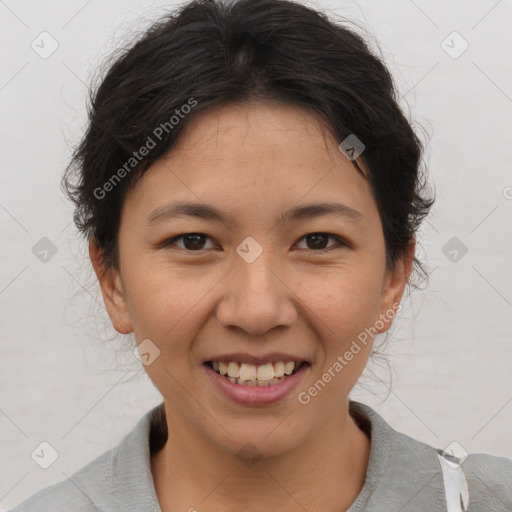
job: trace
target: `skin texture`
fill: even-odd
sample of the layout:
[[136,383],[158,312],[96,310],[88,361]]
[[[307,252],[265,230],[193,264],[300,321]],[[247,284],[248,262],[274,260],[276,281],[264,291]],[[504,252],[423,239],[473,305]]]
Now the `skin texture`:
[[[347,396],[366,366],[372,340],[305,406],[296,399],[299,392],[307,390],[350,346],[360,333],[382,319],[378,332],[387,332],[393,319],[383,319],[401,300],[414,257],[414,240],[393,271],[386,270],[382,225],[370,186],[338,148],[338,144],[315,114],[292,105],[252,102],[218,107],[194,117],[171,152],[152,166],[124,201],[119,236],[120,264],[118,270],[104,268],[96,243],[90,243],[90,256],[102,289],[105,304],[115,329],[124,334],[133,332],[138,343],[149,338],[162,352],[145,370],[164,398],[170,439],[151,460],[156,492],[164,512],[194,508],[201,511],[234,510],[269,511],[279,504],[280,510],[345,511],[363,487],[371,442],[349,416]],[[255,407],[238,405],[228,400],[211,385],[201,363],[220,353],[239,351],[257,355],[280,351],[309,359],[312,364],[297,390],[277,404]],[[148,216],[154,209],[178,200],[214,205],[228,217],[224,223],[181,217],[149,225]],[[344,203],[364,214],[359,223],[334,214],[281,224],[275,222],[291,207],[328,201]],[[255,239],[264,252],[249,264],[235,250],[248,235]],[[257,447],[262,458],[250,468],[235,455],[248,441]],[[201,241],[179,239],[172,245],[163,246],[164,240],[186,233],[202,233],[208,236]],[[326,236],[321,246],[304,236],[313,233],[325,233],[340,237],[346,244]]]

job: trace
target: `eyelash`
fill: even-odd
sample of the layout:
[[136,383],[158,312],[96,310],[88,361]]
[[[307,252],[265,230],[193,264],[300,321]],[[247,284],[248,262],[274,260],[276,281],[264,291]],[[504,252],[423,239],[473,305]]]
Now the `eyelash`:
[[[305,235],[299,239],[299,242],[309,236],[314,235],[325,235],[336,240],[337,244],[333,246],[323,249],[313,250],[315,249],[304,249],[314,253],[319,254],[330,252],[330,251],[344,247],[349,247],[350,245],[346,241],[339,237],[330,233],[320,232],[313,232]],[[211,237],[202,233],[190,232],[192,233],[184,233],[168,239],[163,242],[160,246],[165,248],[166,247],[174,245],[174,242],[188,235],[197,235],[204,236],[207,238],[212,239]],[[195,251],[177,247],[181,250],[190,253],[200,253],[204,251],[204,249],[200,249]]]

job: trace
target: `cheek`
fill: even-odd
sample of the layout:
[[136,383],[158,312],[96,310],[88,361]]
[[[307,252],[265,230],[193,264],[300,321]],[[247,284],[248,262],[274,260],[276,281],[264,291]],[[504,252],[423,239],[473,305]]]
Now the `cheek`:
[[[130,314],[137,340],[151,339],[175,354],[189,350],[189,340],[194,339],[198,329],[215,310],[223,298],[223,287],[229,287],[224,279],[233,279],[225,267],[180,265],[170,265],[166,262],[145,261],[139,257],[125,260]],[[319,339],[325,340],[325,346],[339,347],[373,323],[378,315],[381,278],[375,263],[364,255],[353,261],[330,267],[290,267],[281,269],[280,278],[286,285],[283,289],[283,300],[293,301],[300,315],[307,322],[315,325]]]
[[317,377],[330,383],[327,391],[319,403],[335,401],[341,396],[346,396],[359,378],[367,363],[372,347],[372,327],[379,316],[380,283],[376,272],[372,272],[371,265],[351,268],[337,269],[324,279],[301,280],[304,286],[301,300],[304,300],[310,311],[308,314],[314,326],[316,336],[321,343],[319,365]]
[[324,376],[329,385],[330,392],[324,394],[324,401],[337,400],[348,393],[360,376],[366,365],[372,348],[372,328],[379,317],[380,288],[368,271],[366,275],[360,273],[352,274],[350,280],[347,275],[329,279],[325,287],[316,287],[309,300],[308,306],[314,314],[310,316],[315,324],[316,336],[321,341],[321,348],[318,373]]
[[305,274],[301,279],[299,297],[318,318],[330,332],[331,337],[337,337],[343,339],[357,331],[363,329],[375,321],[379,311],[381,276],[369,265],[354,265],[350,267],[337,268],[327,272],[310,275]]
[[[153,264],[133,266],[127,285],[130,314],[137,339],[152,338],[161,346],[165,345],[166,350],[180,351],[180,345],[186,346],[187,340],[193,339],[200,317],[204,319],[205,309],[208,305],[209,293],[214,293],[215,288],[222,276],[216,272],[200,272],[190,268],[172,267],[152,262]],[[182,339],[182,343],[177,342]]]

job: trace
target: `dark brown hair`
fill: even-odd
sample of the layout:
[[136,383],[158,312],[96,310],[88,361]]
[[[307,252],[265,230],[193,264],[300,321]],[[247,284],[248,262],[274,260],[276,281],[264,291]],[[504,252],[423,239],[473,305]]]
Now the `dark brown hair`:
[[[107,266],[118,267],[118,232],[122,204],[127,192],[156,160],[170,150],[191,118],[212,106],[257,99],[287,102],[308,109],[321,116],[332,133],[340,142],[354,134],[364,145],[364,152],[353,162],[360,172],[363,163],[378,207],[383,227],[388,269],[402,254],[435,200],[421,195],[426,187],[421,170],[422,144],[398,105],[398,97],[389,71],[360,35],[340,22],[335,22],[322,13],[289,0],[194,0],[156,22],[133,44],[116,56],[96,91],[91,93],[88,129],[63,177],[63,188],[75,205],[74,223],[89,241],[93,236],[102,250],[103,259]],[[142,147],[150,148],[144,156],[140,154]],[[415,257],[414,263],[423,271],[421,264]]]

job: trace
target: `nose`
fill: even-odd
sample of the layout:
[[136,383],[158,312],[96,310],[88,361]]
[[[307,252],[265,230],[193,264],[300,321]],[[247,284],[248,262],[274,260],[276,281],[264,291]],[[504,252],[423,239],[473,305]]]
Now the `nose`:
[[290,326],[297,320],[297,311],[293,300],[292,283],[287,283],[283,272],[279,272],[277,268],[263,252],[255,261],[249,263],[237,256],[234,261],[232,270],[226,277],[223,297],[217,308],[217,319],[224,327],[229,328],[237,327],[250,334],[261,335],[278,326]]

